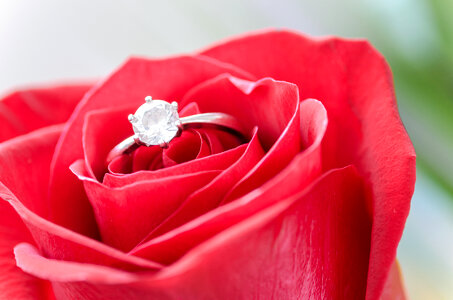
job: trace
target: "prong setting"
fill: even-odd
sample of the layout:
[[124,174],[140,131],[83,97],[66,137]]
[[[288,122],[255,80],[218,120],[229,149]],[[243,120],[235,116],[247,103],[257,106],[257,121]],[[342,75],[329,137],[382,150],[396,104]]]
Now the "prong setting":
[[168,143],[175,137],[182,128],[177,109],[178,103],[174,102],[170,103],[163,100],[152,100],[151,96],[147,96],[145,99],[145,103],[140,106],[135,113],[128,116],[129,121],[132,125],[137,140],[147,146],[159,145],[164,148],[168,147]]
[[138,119],[134,116],[136,115],[130,114],[128,115],[128,119],[130,123],[134,123],[138,121]]

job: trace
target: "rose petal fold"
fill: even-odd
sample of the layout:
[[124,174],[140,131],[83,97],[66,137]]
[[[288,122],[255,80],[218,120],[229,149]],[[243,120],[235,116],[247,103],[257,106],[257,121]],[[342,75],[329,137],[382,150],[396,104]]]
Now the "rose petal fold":
[[[199,245],[176,263],[156,274],[142,274],[129,283],[130,274],[118,273],[111,269],[112,277],[120,277],[118,284],[106,284],[110,278],[95,275],[102,270],[94,270],[94,280],[78,281],[77,274],[89,278],[84,272],[90,272],[91,266],[75,266],[46,261],[29,248],[22,249],[22,268],[31,270],[36,277],[51,279],[57,297],[77,299],[122,298],[151,299],[236,299],[241,298],[298,299],[319,299],[319,294],[329,299],[364,299],[366,291],[366,275],[368,268],[368,256],[370,244],[371,219],[367,212],[365,192],[361,178],[352,167],[328,172],[304,192],[285,198],[264,210],[231,227],[208,241]],[[58,270],[53,277],[46,268],[36,266],[51,265]],[[64,271],[75,270],[76,276],[73,281]]]
[[187,93],[182,101],[196,101],[201,111],[220,111],[234,116],[240,121],[247,133],[255,126],[259,127],[258,136],[266,152],[262,160],[258,163],[246,174],[240,180],[236,182],[225,197],[231,201],[260,186],[285,167],[294,156],[300,151],[299,118],[299,95],[297,87],[291,83],[278,81],[268,78],[262,79],[255,82],[244,80],[228,75],[221,75],[213,79],[208,80],[195,87]]
[[397,246],[401,237],[408,213],[415,182],[415,152],[408,136],[399,118],[392,81],[391,72],[385,60],[367,41],[336,38],[309,38],[298,33],[285,30],[267,30],[232,39],[205,50],[203,54],[240,67],[259,77],[269,76],[294,83],[300,88],[301,98],[313,98],[321,100],[329,113],[329,125],[323,147],[323,161],[325,170],[352,164],[356,165],[368,185],[371,209],[373,213],[373,228],[367,294],[366,299],[378,299],[384,286],[387,275],[395,258]]
[[149,232],[173,212],[185,199],[190,194],[207,184],[221,172],[217,170],[205,171],[142,181],[117,188],[108,187],[87,176],[83,160],[80,160],[71,165],[71,169],[83,182],[88,198],[92,204],[103,242],[123,251],[128,251],[138,244]]
[[133,105],[137,107],[144,101],[144,97],[148,95],[169,101],[179,101],[187,90],[205,80],[222,73],[230,73],[243,78],[251,79],[249,74],[230,64],[218,62],[214,59],[201,56],[181,56],[166,59],[152,60],[137,58],[132,58],[106,79],[90,90],[79,104],[68,122],[56,148],[52,163],[50,186],[50,193],[49,204],[52,221],[65,227],[90,237],[90,222],[79,222],[85,219],[92,220],[92,212],[81,182],[75,179],[68,167],[75,161],[83,157],[82,139],[83,131],[83,126],[86,114],[91,111],[127,105]]
[[76,105],[82,98],[92,85],[88,84],[82,85],[63,85],[54,87],[22,90],[11,93],[0,100],[0,142],[7,140],[16,136],[25,134],[34,130],[44,127],[64,122],[68,119]]
[[[227,151],[177,165],[167,168],[150,171],[139,171],[129,174],[105,174],[103,183],[107,186],[113,188],[131,184],[137,182],[161,178],[189,173],[193,173],[212,170],[223,170],[230,166],[241,157],[247,148],[247,144],[245,144]],[[145,148],[148,149],[156,149],[155,147]]]
[[[162,268],[160,264],[128,255],[94,240],[52,223],[45,218],[47,214],[47,188],[46,188],[49,178],[50,163],[55,145],[62,130],[62,126],[57,125],[50,127],[46,127],[12,139],[0,144],[0,160],[2,164],[0,168],[0,198],[9,202],[15,212],[23,221],[32,235],[34,241],[44,255],[49,258],[87,263],[96,263],[100,265],[113,266],[129,270],[155,270]],[[32,242],[25,236],[18,233],[16,242]],[[22,236],[25,240],[19,240]],[[93,232],[98,230],[94,227]]]
[[59,260],[50,259],[43,257],[35,247],[27,243],[19,243],[14,249],[15,259],[19,268],[32,275],[37,274],[40,278],[52,281],[54,280],[62,282],[69,281],[87,281],[92,283],[115,284],[128,283],[136,280],[136,276],[131,273],[107,267],[91,264],[71,262]]
[[[0,270],[0,299],[48,299],[49,283],[25,273],[17,267],[14,258],[13,247],[20,242],[26,242],[33,243],[33,240],[28,230],[18,215],[8,203],[0,199]],[[5,189],[0,182],[0,190]]]
[[321,102],[309,98],[300,104],[300,117],[305,128],[300,128],[301,139],[307,148],[302,153],[298,154],[286,168],[259,189],[236,200],[211,211],[189,222],[162,235],[143,243],[131,251],[131,254],[168,264],[174,262],[192,248],[222,231],[272,205],[283,199],[303,190],[319,176],[322,170],[321,151],[321,146],[327,125],[327,114]]
[[95,110],[88,113],[85,117],[82,139],[86,168],[91,177],[102,181],[103,176],[107,171],[106,158],[111,149],[123,140],[133,134],[131,126],[127,118],[128,114],[133,113],[133,108],[130,106],[119,108],[110,108],[99,110]]
[[407,298],[405,289],[399,264],[397,260],[395,260],[390,270],[389,276],[387,278],[380,300],[406,300]]
[[253,136],[242,156],[235,162],[224,170],[215,178],[210,182],[201,188],[188,195],[178,208],[146,237],[145,241],[162,234],[183,224],[213,209],[219,205],[223,197],[235,182],[237,182],[263,158],[264,152],[258,138],[257,131],[255,128]]

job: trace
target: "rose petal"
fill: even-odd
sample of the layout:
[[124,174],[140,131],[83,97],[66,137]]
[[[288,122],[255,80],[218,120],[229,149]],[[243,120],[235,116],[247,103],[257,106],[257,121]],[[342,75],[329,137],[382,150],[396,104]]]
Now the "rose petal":
[[[47,191],[47,185],[49,177],[50,162],[56,142],[62,130],[63,125],[52,125],[54,126],[45,127],[32,132],[7,141],[0,144],[0,159],[1,163],[0,176],[0,181],[7,189],[8,193],[13,193],[17,197],[29,208],[35,213],[46,218],[48,214],[46,201]],[[96,230],[96,228],[91,229]]]
[[[132,173],[133,169],[132,165],[134,161],[130,155],[120,155],[112,160],[108,165],[108,173],[104,174],[106,175],[110,174],[122,176],[122,175]],[[152,149],[157,150],[159,149],[152,147],[154,148],[145,148],[148,149]],[[148,157],[149,156],[154,154],[145,155],[147,159]],[[138,150],[141,148],[137,149]],[[105,175],[104,178],[105,180]]]
[[288,82],[279,82],[269,78],[262,79],[255,82],[240,79],[227,74],[222,74],[212,79],[204,81],[187,92],[181,102],[181,106],[188,102],[196,102],[202,112],[222,112],[230,114],[240,121],[246,133],[250,133],[256,125],[259,129],[259,138],[265,149],[269,150],[278,139],[287,126],[293,116],[299,101],[297,87]]
[[205,185],[218,175],[220,171],[214,170],[168,177],[138,182],[118,188],[110,188],[86,176],[83,160],[79,160],[71,166],[71,170],[82,180],[88,197],[93,207],[103,242],[126,252],[135,246],[156,226],[175,210],[187,196]]
[[[0,159],[2,163],[0,171],[0,197],[8,201],[26,225],[43,254],[50,258],[100,264],[133,270],[148,269],[159,269],[161,265],[153,262],[129,256],[124,253],[107,246],[99,242],[66,229],[50,222],[44,218],[47,214],[47,207],[46,196],[50,162],[56,142],[61,133],[62,126],[53,126],[44,128],[10,140],[0,144]],[[22,238],[19,234],[16,238]],[[97,231],[96,227],[91,230]],[[29,243],[29,240],[22,240]]]
[[293,32],[280,30],[260,32],[231,40],[207,50],[203,54],[238,66],[249,71],[258,77],[269,76],[297,84],[301,91],[301,99],[310,97],[322,100],[329,113],[330,122],[324,147],[324,169],[351,164],[355,164],[369,185],[373,214],[373,231],[371,244],[370,267],[368,274],[367,299],[376,299],[381,294],[387,274],[393,262],[408,213],[415,180],[415,152],[398,115],[390,69],[381,55],[367,41],[354,41],[335,38],[312,39]]
[[84,154],[87,170],[92,178],[96,178],[101,181],[104,174],[108,169],[105,162],[108,154],[113,147],[126,138],[133,134],[131,126],[127,118],[128,114],[132,112],[133,108],[129,106],[126,107],[119,108],[111,108],[92,111],[86,114],[83,130],[83,140],[82,138]]
[[395,260],[391,268],[384,287],[383,292],[379,300],[406,300],[406,294],[399,265],[397,260]]
[[[163,156],[163,168],[172,166],[193,160],[199,158],[205,157],[211,154],[209,145],[207,143],[199,132],[194,130],[184,130],[179,138],[175,138],[171,143],[169,148],[164,150],[162,154]],[[173,163],[168,163],[170,161]]]
[[89,236],[91,230],[84,225],[88,222],[80,222],[80,220],[91,219],[90,205],[80,181],[75,180],[69,169],[70,164],[83,157],[82,141],[82,129],[85,116],[87,112],[103,108],[117,107],[128,104],[139,106],[147,95],[171,101],[180,99],[189,88],[209,78],[225,72],[245,78],[250,78],[249,74],[234,66],[201,56],[187,57],[179,57],[157,60],[150,60],[135,58],[131,59],[127,62],[103,82],[91,90],[79,104],[60,139],[52,163],[49,204],[52,220],[57,223],[82,234]]
[[127,255],[124,253],[97,241],[74,232],[46,220],[33,213],[24,206],[12,195],[8,195],[8,200],[27,226],[40,250],[45,256],[54,259],[90,263],[107,266],[111,266],[127,270],[157,270],[162,267],[160,264],[150,261]]
[[180,276],[186,285],[184,292],[191,294],[202,294],[209,298],[224,297],[228,299],[257,297],[273,299],[319,299],[319,295],[324,295],[328,299],[363,299],[365,295],[370,240],[371,222],[367,212],[366,201],[361,179],[351,167],[330,173],[304,193],[279,202],[271,207],[230,228],[196,248],[174,265],[164,272],[167,277]]
[[163,235],[147,241],[130,252],[132,254],[169,264],[175,261],[192,248],[222,231],[272,205],[283,199],[301,191],[320,175],[322,170],[321,155],[321,145],[327,125],[327,116],[323,105],[318,101],[311,99],[301,102],[300,115],[301,121],[304,126],[301,130],[301,139],[307,147],[305,151],[297,155],[291,163],[280,173],[256,191],[214,210]]
[[266,156],[238,181],[234,182],[234,186],[225,197],[231,201],[258,187],[268,180],[285,167],[294,156],[300,151],[299,118],[299,100],[297,86],[286,82],[279,82],[268,78],[253,82],[243,80],[227,75],[221,75],[213,79],[206,81],[194,88],[186,94],[182,102],[189,101],[196,101],[202,111],[218,111],[230,114],[240,120],[247,133],[255,126],[259,127],[259,140],[267,151]]
[[239,180],[263,158],[264,152],[261,145],[258,140],[257,134],[256,130],[244,153],[236,162],[224,170],[214,179],[203,187],[195,191],[182,202],[181,206],[170,215],[143,240],[145,241],[164,233],[181,225],[213,209],[219,205],[223,197],[228,191],[233,184]]
[[[44,281],[25,273],[17,267],[14,258],[13,248],[17,244],[25,241],[33,244],[33,240],[28,230],[12,207],[4,201],[0,199],[0,270],[0,298],[5,299],[48,299],[47,292],[49,288],[48,283]],[[7,189],[0,182],[0,190]]]
[[19,268],[30,274],[36,274],[42,278],[47,280],[68,281],[88,281],[93,283],[114,284],[128,283],[136,280],[136,277],[130,273],[107,267],[96,265],[85,264],[58,260],[48,259],[42,256],[35,247],[27,243],[21,243],[14,248],[15,259]]
[[[127,156],[132,160],[132,169],[130,173],[135,173],[141,170],[152,170],[157,167],[157,163],[162,163],[162,157],[163,149],[159,147],[139,147],[131,156]],[[105,176],[104,179],[105,181]]]
[[[203,127],[201,128],[197,128],[197,131],[201,133],[208,143],[210,147],[212,155],[213,154],[219,153],[236,147],[243,143],[242,139],[233,134],[222,130],[214,129],[207,127]],[[190,102],[185,105],[181,111],[179,115],[182,117],[202,113],[199,108],[197,102]]]
[[223,143],[222,142],[222,137],[230,136],[226,134],[221,134],[226,132],[224,132],[220,130],[214,130],[206,128],[203,128],[203,130],[201,130],[201,133],[208,144],[210,148],[211,153],[213,154],[220,153],[228,149],[234,148],[235,147],[241,143],[237,140],[239,139],[235,139],[233,140],[237,143],[230,144],[232,145],[227,146]]
[[47,88],[22,90],[14,92],[0,100],[0,122],[1,126],[0,135],[0,142],[32,131],[43,127],[64,122],[68,119],[74,108],[91,86],[92,85],[67,85]]
[[[239,159],[246,149],[247,144],[244,144],[233,149],[217,154],[184,163],[163,169],[152,171],[139,171],[131,174],[123,175],[106,174],[103,182],[105,185],[113,188],[131,184],[137,182],[167,177],[168,176],[172,176],[211,170],[223,170],[230,166]],[[154,147],[150,147],[149,149],[157,149]]]
[[190,102],[192,103],[188,103],[182,107],[181,111],[179,112],[179,116],[182,117],[188,116],[201,113],[197,103],[195,102]]
[[32,236],[15,210],[6,202],[12,198],[19,197],[36,213],[46,217],[47,212],[45,200],[46,190],[49,174],[49,164],[56,141],[63,127],[57,124],[56,126],[46,127],[18,137],[10,139],[0,144],[0,198],[0,299],[48,299],[49,287],[48,283],[24,273],[15,266],[13,247],[20,242],[34,243]]
[[[54,289],[57,297],[77,299],[115,298],[150,299],[235,299],[242,298],[287,299],[319,299],[320,295],[328,299],[363,299],[366,291],[366,279],[370,242],[371,220],[367,212],[365,193],[362,180],[351,167],[330,172],[325,175],[305,192],[285,198],[263,211],[228,229],[207,242],[200,245],[175,264],[154,275],[144,274],[133,279],[128,273],[118,273],[111,269],[112,275],[97,276],[101,270],[92,270],[92,266],[70,266],[56,262],[49,262],[32,252],[28,259],[41,262],[19,260],[24,270],[30,269],[35,276],[42,278],[52,278]],[[43,266],[58,263],[59,270],[53,275]],[[76,273],[73,281],[67,273],[75,269]],[[107,284],[113,278],[119,278],[117,284]],[[77,277],[81,273],[87,280],[80,282]],[[43,267],[35,267],[38,263]]]

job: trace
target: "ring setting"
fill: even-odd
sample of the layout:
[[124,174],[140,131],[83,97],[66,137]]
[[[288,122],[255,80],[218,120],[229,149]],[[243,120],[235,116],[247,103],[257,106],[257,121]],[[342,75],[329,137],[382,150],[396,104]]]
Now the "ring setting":
[[245,136],[242,126],[232,115],[220,112],[215,112],[203,113],[182,117],[178,115],[178,103],[174,102],[170,103],[164,100],[154,100],[150,95],[145,98],[145,103],[140,106],[135,113],[128,116],[128,120],[132,125],[134,135],[127,138],[115,146],[109,153],[106,159],[107,166],[114,158],[121,155],[130,153],[141,146],[159,146],[162,148],[168,148],[169,144],[175,137],[179,137],[186,128],[197,128],[205,126],[210,126],[219,129],[229,131],[234,134],[239,138],[244,138]]
[[134,114],[130,114],[128,118],[133,128],[134,134],[134,139],[136,143],[151,146],[158,145],[164,148],[168,147],[169,142],[174,138],[180,135],[183,128],[178,113],[178,103],[176,102],[169,103],[162,100],[153,100],[151,96],[147,96],[145,99],[145,103],[140,106]]

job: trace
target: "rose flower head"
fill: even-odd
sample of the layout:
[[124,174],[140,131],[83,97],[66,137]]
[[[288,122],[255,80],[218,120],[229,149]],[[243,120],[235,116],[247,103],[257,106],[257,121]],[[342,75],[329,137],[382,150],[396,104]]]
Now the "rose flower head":
[[415,152],[398,114],[390,69],[382,56],[366,41],[335,38],[312,38],[288,30],[267,30],[247,34],[220,43],[193,54],[157,59],[131,58],[101,81],[91,85],[72,85],[24,90],[13,93],[0,100],[0,229],[0,299],[404,299],[404,293],[395,256],[409,210],[415,179]]

